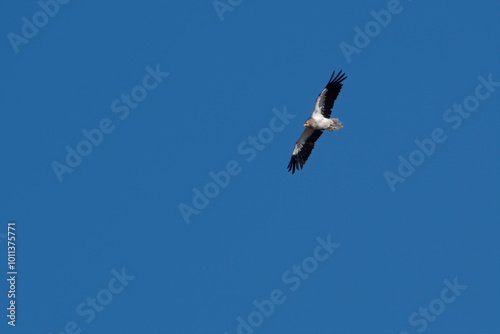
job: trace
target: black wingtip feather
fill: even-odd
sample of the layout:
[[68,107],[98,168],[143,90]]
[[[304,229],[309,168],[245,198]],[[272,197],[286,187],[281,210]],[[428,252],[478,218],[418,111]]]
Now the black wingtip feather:
[[[347,77],[345,73],[342,73],[342,70],[340,70],[336,77],[335,74],[335,70],[334,70],[330,79],[329,80],[328,84],[333,83],[342,83]],[[335,79],[334,77],[335,75]]]
[[292,156],[288,165],[288,169],[289,173],[291,171],[293,175],[295,172],[295,170],[298,170],[302,168],[301,164],[300,163],[295,155],[292,155]]

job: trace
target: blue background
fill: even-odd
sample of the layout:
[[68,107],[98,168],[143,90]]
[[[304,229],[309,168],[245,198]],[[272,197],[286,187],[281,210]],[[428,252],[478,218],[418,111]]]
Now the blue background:
[[[479,75],[500,82],[500,3],[496,1],[401,1],[402,11],[348,62],[338,45],[343,42],[354,45],[355,27],[363,29],[373,18],[369,11],[387,9],[387,1],[331,2],[243,1],[220,18],[211,1],[72,1],[59,7],[59,12],[15,53],[6,34],[21,34],[24,15],[31,21],[41,6],[34,1],[1,2],[0,11],[1,145],[1,241],[3,277],[7,277],[5,236],[8,220],[17,220],[17,327],[6,325],[7,281],[0,283],[2,333],[61,333],[68,322],[75,321],[82,333],[237,333],[237,317],[246,318],[255,308],[252,301],[268,299],[272,290],[281,289],[286,298],[254,333],[419,333],[407,318],[439,297],[447,279],[468,286],[424,331],[428,333],[499,333],[500,327],[499,168],[500,87],[454,131],[442,118],[446,110],[475,92]],[[333,70],[344,70],[348,76],[331,115],[342,120],[344,129],[322,135],[303,170],[292,175],[285,170],[292,150],[317,97]],[[429,138],[434,128],[442,128],[448,138],[402,183],[391,192],[383,172],[397,173],[399,155],[407,158],[416,147],[413,140]],[[224,170],[230,160],[238,161],[241,172],[186,224],[178,208],[181,203],[192,206],[193,188],[202,189],[211,179],[208,172]],[[115,127],[60,183],[51,165],[55,161],[64,163],[67,144],[74,149],[84,137],[81,131],[95,129],[103,118],[109,118]],[[282,280],[282,274],[313,254],[317,237],[328,238],[342,245],[293,292]],[[109,105],[141,83],[148,67],[157,66],[169,75],[122,121]],[[136,277],[89,323],[75,311],[78,305],[108,287],[114,269]],[[296,116],[250,162],[237,146],[270,125],[274,109],[284,110]]]

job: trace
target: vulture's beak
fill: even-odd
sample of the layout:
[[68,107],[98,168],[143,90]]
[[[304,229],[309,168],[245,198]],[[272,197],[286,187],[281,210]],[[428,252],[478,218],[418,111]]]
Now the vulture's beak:
[[309,127],[309,123],[307,122],[305,122],[303,126],[307,127],[308,125]]

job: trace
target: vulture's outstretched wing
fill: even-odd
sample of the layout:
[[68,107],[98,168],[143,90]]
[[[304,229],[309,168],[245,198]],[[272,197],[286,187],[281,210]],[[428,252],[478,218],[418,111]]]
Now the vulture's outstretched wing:
[[316,141],[321,135],[324,132],[320,130],[315,130],[308,128],[306,128],[301,135],[297,141],[295,145],[291,159],[288,166],[288,171],[292,171],[292,175],[296,170],[302,169],[309,156],[310,155]]
[[320,117],[330,118],[331,110],[336,99],[343,85],[342,82],[348,77],[340,71],[334,79],[335,71],[334,71],[327,85],[319,95],[316,100],[315,108],[312,114],[312,118],[322,118]]

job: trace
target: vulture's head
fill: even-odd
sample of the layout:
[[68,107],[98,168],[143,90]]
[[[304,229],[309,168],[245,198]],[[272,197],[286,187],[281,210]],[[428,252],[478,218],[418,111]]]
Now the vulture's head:
[[314,120],[312,118],[308,118],[303,125],[305,127],[312,127],[314,123]]
[[308,128],[312,128],[316,125],[316,121],[311,117],[309,117],[304,124],[305,127]]

